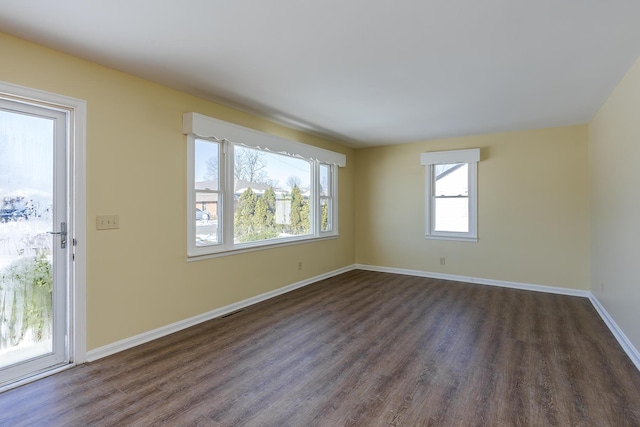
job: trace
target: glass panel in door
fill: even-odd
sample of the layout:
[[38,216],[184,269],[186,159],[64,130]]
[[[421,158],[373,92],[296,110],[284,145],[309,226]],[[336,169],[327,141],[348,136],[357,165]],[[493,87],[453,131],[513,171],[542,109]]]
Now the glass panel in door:
[[66,270],[67,250],[61,246],[61,223],[66,223],[66,114],[61,111],[0,99],[0,387],[18,379],[24,378],[68,361],[66,343],[67,291]]

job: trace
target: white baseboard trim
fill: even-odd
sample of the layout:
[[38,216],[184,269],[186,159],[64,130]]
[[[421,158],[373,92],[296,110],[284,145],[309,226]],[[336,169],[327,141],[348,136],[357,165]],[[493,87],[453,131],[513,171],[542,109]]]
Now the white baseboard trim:
[[473,277],[438,273],[415,270],[385,267],[359,264],[355,264],[357,269],[407,275],[463,282],[524,290],[582,297],[588,298],[591,294],[590,291],[530,284]]
[[148,342],[193,326],[252,305],[314,283],[355,269],[355,265],[350,265],[339,269],[310,278],[241,301],[171,324],[122,340],[116,342],[87,352],[86,358],[88,363]]
[[596,297],[591,293],[589,297],[592,304],[610,330],[623,349],[627,354],[638,370],[640,371],[640,353],[636,347],[631,342]]
[[607,326],[636,367],[640,370],[640,353],[622,331],[596,297],[588,291],[529,284],[438,273],[415,270],[376,266],[361,264],[354,264],[326,273],[253,297],[162,327],[95,349],[87,352],[87,361],[91,362],[179,331],[198,324],[224,315],[325,279],[356,269],[456,281],[540,292],[582,297],[588,298]]

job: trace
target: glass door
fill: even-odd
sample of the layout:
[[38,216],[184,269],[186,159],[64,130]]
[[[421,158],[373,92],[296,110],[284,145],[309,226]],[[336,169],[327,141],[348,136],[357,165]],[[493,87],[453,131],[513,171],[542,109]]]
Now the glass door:
[[0,387],[69,362],[69,352],[67,343],[68,319],[68,281],[69,245],[67,241],[67,136],[68,128],[66,112],[0,98]]

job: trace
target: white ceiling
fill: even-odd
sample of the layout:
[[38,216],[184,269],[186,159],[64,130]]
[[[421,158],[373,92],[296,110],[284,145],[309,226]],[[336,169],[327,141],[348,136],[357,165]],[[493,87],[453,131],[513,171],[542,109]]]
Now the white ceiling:
[[390,144],[455,136],[587,123],[640,54],[640,1],[634,0],[259,0],[1,0],[0,31],[27,39],[294,127],[345,141],[353,147]]

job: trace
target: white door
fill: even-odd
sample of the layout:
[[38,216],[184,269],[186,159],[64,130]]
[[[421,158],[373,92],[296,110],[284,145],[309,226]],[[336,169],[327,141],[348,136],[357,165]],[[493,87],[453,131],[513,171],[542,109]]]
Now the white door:
[[0,387],[70,363],[69,338],[70,323],[69,302],[69,271],[71,252],[69,219],[68,157],[69,137],[69,111],[0,98]]

